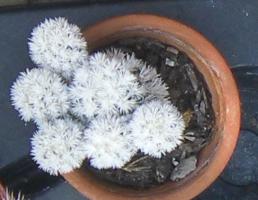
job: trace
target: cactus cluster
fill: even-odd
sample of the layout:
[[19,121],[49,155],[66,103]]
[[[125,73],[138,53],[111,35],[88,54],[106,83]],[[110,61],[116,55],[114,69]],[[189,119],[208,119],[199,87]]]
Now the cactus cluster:
[[126,53],[119,49],[110,49],[90,54],[87,49],[87,43],[78,26],[71,24],[64,18],[57,18],[53,19],[47,19],[33,30],[28,44],[31,58],[37,67],[21,72],[11,89],[11,97],[14,107],[18,110],[21,117],[24,121],[34,121],[38,127],[31,140],[32,147],[31,154],[41,169],[53,175],[70,172],[81,165],[86,158],[90,160],[91,165],[99,169],[112,168],[120,168],[128,162],[137,151],[158,158],[176,148],[183,141],[184,122],[180,113],[177,109],[169,100],[168,88],[153,66],[149,66],[133,54]]

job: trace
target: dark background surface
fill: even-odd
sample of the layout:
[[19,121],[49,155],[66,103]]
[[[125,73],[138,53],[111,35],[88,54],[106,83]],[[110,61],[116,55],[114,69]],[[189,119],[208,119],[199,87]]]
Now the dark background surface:
[[[27,39],[30,35],[31,29],[47,17],[56,17],[60,16],[65,17],[71,22],[76,24],[83,28],[108,17],[132,13],[149,13],[156,14],[179,20],[199,31],[213,43],[222,53],[232,68],[243,66],[258,66],[258,0],[183,0],[159,1],[155,1],[137,1],[117,3],[100,3],[82,4],[59,6],[53,6],[0,9],[0,105],[0,168],[24,155],[29,153],[30,145],[30,138],[35,130],[35,126],[31,123],[26,124],[19,118],[18,114],[11,105],[9,93],[10,87],[20,72],[33,66],[28,54]],[[257,128],[248,126],[247,123],[242,125],[241,137],[234,155],[229,165],[222,175],[211,187],[197,198],[199,200],[233,200],[237,199],[242,200],[258,200],[258,135]],[[62,183],[57,186],[33,198],[37,200],[54,200],[58,199],[67,200],[79,200],[84,198],[66,183]],[[241,93],[247,105],[251,100],[254,106],[257,101],[248,98],[244,95],[251,95],[243,90]],[[254,111],[254,120],[258,120],[258,114]],[[252,76],[256,77],[258,73],[254,72]]]

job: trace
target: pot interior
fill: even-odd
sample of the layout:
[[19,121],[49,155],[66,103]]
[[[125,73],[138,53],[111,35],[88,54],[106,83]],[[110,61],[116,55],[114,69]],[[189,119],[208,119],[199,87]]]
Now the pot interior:
[[[209,68],[209,62],[202,57],[198,50],[193,47],[189,44],[184,41],[180,40],[176,37],[169,33],[164,32],[151,29],[142,28],[136,27],[136,28],[128,30],[121,31],[107,36],[96,41],[87,44],[90,51],[101,48],[105,47],[119,40],[137,37],[142,37],[156,40],[163,43],[176,47],[180,51],[184,52],[193,62],[199,71],[203,76],[205,80],[209,90],[212,96],[212,106],[214,111],[215,117],[215,126],[213,132],[213,137],[211,142],[206,146],[202,149],[198,156],[198,162],[196,170],[189,175],[182,179],[176,182],[169,181],[161,185],[151,188],[152,193],[155,192],[163,192],[166,190],[176,190],[180,185],[190,183],[194,178],[196,176],[203,171],[205,167],[213,156],[216,150],[217,145],[221,136],[221,132],[223,125],[223,100],[219,95],[221,95],[220,84],[216,79],[216,75],[212,68]],[[144,193],[149,191],[150,189],[139,190],[126,188],[123,186],[119,186],[115,184],[96,178],[93,174],[89,173],[92,178],[98,180],[100,184],[101,184],[111,191],[120,193],[122,191],[127,194],[134,195],[138,195],[142,196]],[[128,190],[131,192],[124,192]]]

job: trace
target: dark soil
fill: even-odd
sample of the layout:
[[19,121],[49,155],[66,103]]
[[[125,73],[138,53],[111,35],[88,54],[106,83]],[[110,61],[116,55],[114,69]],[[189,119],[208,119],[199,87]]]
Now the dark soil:
[[144,188],[170,181],[170,176],[175,168],[182,160],[194,155],[198,158],[198,153],[210,140],[212,136],[212,131],[214,123],[214,114],[211,105],[211,97],[206,84],[201,74],[196,69],[191,60],[183,53],[174,48],[146,38],[134,38],[116,42],[112,47],[119,48],[127,52],[134,52],[137,58],[142,59],[150,65],[157,68],[158,72],[169,87],[170,98],[172,103],[176,106],[183,115],[186,124],[185,137],[185,142],[173,151],[165,155],[160,159],[150,157],[138,152],[129,163],[128,163],[121,169],[113,169],[99,170],[91,167],[87,161],[85,167],[100,178],[107,180],[120,185],[129,186],[136,188]]

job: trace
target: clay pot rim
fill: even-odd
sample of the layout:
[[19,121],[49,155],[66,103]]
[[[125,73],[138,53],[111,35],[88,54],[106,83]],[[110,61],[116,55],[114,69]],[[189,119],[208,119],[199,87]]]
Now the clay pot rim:
[[[109,35],[111,37],[107,39],[114,39],[120,34],[127,33],[134,30],[138,31],[150,28],[150,31],[160,31],[160,34],[167,33],[179,38],[179,42],[190,43],[189,48],[193,47],[194,55],[202,55],[198,58],[190,56],[193,61],[200,62],[209,67],[209,73],[211,73],[207,79],[210,79],[208,84],[210,89],[216,92],[216,98],[222,101],[218,101],[215,106],[221,109],[218,112],[218,124],[224,124],[219,130],[223,133],[217,138],[218,142],[211,147],[216,149],[208,152],[214,153],[202,167],[197,177],[192,176],[192,181],[183,181],[181,187],[173,191],[162,190],[153,192],[152,189],[141,195],[135,196],[128,193],[133,191],[123,189],[123,195],[117,196],[116,189],[110,188],[106,186],[99,185],[95,182],[94,178],[79,169],[67,174],[63,174],[64,178],[79,191],[91,199],[165,199],[190,199],[200,193],[212,183],[222,171],[226,165],[232,154],[236,144],[239,132],[240,122],[240,102],[236,84],[227,64],[224,59],[214,46],[205,38],[199,33],[185,25],[173,20],[158,16],[143,14],[134,14],[111,18],[98,23],[86,29],[84,34],[87,39],[90,49],[94,49],[102,45]],[[215,85],[216,80],[220,85],[218,86]],[[225,138],[225,132],[227,135]]]

